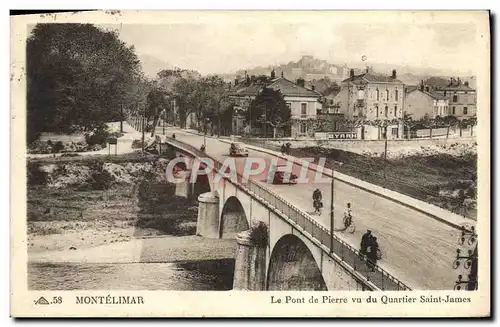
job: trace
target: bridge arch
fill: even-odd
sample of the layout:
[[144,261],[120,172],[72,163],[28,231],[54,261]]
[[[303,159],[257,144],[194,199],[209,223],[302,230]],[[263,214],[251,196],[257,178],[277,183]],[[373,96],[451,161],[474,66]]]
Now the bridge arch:
[[221,215],[220,232],[220,238],[229,239],[234,239],[238,233],[250,229],[247,216],[243,207],[239,199],[235,196],[230,196],[224,204]]
[[267,290],[301,290],[327,291],[327,287],[319,266],[306,244],[298,237],[292,234],[288,234],[281,237],[275,245],[271,253],[267,276]]

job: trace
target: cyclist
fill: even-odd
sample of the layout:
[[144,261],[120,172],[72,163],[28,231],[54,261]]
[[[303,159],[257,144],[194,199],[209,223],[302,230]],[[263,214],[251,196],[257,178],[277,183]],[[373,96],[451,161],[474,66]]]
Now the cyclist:
[[322,194],[321,192],[318,188],[314,190],[313,195],[313,207],[317,213],[322,206],[322,202],[321,204],[322,198]]
[[352,215],[351,204],[349,203],[347,203],[347,209],[344,214],[344,224],[345,228],[349,227],[351,225],[352,221]]

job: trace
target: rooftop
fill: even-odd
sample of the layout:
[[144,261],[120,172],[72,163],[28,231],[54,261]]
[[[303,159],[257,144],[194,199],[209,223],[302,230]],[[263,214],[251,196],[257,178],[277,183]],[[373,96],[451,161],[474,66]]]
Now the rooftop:
[[355,83],[358,82],[379,83],[385,83],[404,84],[403,82],[397,79],[393,79],[392,76],[377,74],[376,74],[372,72],[366,72],[359,75],[355,75],[353,78],[348,78],[342,81],[342,82],[346,82],[350,81]]
[[433,91],[421,91],[419,87],[417,86],[409,86],[406,92],[409,93],[416,91],[417,91],[421,92],[437,100],[444,100],[448,98],[448,97],[445,96],[440,94]]
[[293,82],[282,77],[272,79],[269,83],[263,84],[252,84],[246,87],[241,88],[235,91],[233,95],[238,96],[256,96],[261,89],[265,87],[271,88],[275,90],[279,90],[283,96],[309,97],[313,97],[317,98],[322,97],[320,93],[311,89],[301,86]]

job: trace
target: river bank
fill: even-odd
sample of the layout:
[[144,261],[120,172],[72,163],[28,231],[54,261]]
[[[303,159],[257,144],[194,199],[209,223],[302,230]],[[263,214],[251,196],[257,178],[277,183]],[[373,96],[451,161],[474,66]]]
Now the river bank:
[[55,289],[59,290],[84,289],[203,290],[226,290],[232,288],[236,245],[234,240],[214,240],[196,236],[197,200],[175,196],[175,186],[164,180],[168,158],[138,154],[127,154],[122,156],[86,158],[50,158],[28,162],[27,214],[28,260],[28,280],[30,289]]

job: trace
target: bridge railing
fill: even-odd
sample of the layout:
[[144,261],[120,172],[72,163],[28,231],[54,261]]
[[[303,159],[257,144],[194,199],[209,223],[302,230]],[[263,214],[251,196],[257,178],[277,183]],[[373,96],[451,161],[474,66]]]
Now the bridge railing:
[[[239,185],[245,187],[291,220],[299,226],[314,239],[323,245],[330,249],[330,253],[335,253],[340,259],[382,290],[410,290],[410,288],[378,265],[370,264],[359,251],[336,236],[331,237],[330,231],[300,209],[264,186],[249,179],[246,185]],[[199,149],[195,147],[177,140],[167,137],[169,143],[176,145],[189,151],[201,158],[205,157],[213,161],[214,165],[214,169],[218,170],[222,167],[222,163],[216,159],[211,157]],[[242,178],[241,174],[238,174],[238,181]]]

